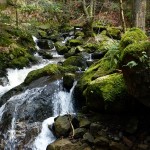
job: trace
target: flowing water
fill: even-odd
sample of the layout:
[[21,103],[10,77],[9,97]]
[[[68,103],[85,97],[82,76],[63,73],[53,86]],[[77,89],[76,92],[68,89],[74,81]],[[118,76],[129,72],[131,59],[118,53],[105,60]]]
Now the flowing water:
[[[44,86],[31,89],[28,89],[21,93],[17,95],[12,96],[5,104],[1,106],[0,111],[0,123],[2,124],[6,114],[12,113],[10,126],[6,133],[3,133],[4,137],[4,149],[7,150],[16,150],[20,139],[17,136],[17,135],[19,131],[16,131],[18,120],[24,118],[24,123],[28,122],[29,121],[25,121],[27,117],[33,115],[33,118],[36,113],[36,112],[32,114],[31,111],[31,107],[33,112],[37,109],[38,110],[42,109],[38,106],[42,106],[45,105],[51,109],[51,116],[43,121],[42,126],[41,132],[39,134],[33,141],[30,145],[25,145],[33,150],[46,150],[47,145],[54,141],[56,139],[52,132],[49,128],[53,124],[55,116],[66,114],[68,113],[71,114],[75,113],[73,105],[73,100],[72,96],[74,88],[76,84],[76,81],[69,93],[63,89],[62,83],[62,79],[53,82],[51,86],[47,85]],[[24,68],[19,70],[17,69],[7,69],[7,81],[4,80],[3,87],[1,84],[0,87],[0,97],[5,93],[14,87],[22,83],[29,72],[33,70],[41,68],[50,63],[57,63],[61,60],[62,61],[63,60],[62,56],[58,55],[55,49],[55,48],[51,50],[51,51],[54,58],[51,60],[45,60],[40,56],[36,53],[35,56],[38,58],[39,62],[37,65],[32,66],[29,68]],[[21,132],[23,132],[20,136],[25,137],[25,132],[25,131],[20,129]],[[33,39],[36,43],[37,40],[34,36]],[[37,111],[41,114],[43,112]],[[22,147],[22,149],[27,149],[24,147]],[[37,49],[40,50],[37,46],[36,44]],[[50,87],[55,87],[53,88]],[[42,101],[39,100],[44,100]]]

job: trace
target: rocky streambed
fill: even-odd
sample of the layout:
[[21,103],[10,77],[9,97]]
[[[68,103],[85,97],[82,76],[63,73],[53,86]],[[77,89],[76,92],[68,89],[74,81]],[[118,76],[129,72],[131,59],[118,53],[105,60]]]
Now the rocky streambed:
[[[28,71],[27,76],[22,79],[17,85],[11,86],[2,93],[0,101],[0,127],[1,131],[0,135],[1,149],[8,149],[15,150],[19,149],[56,150],[62,149],[83,150],[89,149],[100,150],[127,150],[131,149],[136,150],[150,150],[149,113],[149,51],[150,44],[147,40],[147,36],[140,30],[135,28],[131,29],[122,35],[120,28],[103,27],[100,33],[95,32],[96,36],[87,39],[81,29],[78,31],[54,35],[50,35],[41,39],[33,38],[36,43],[37,50],[35,50],[36,54],[32,55],[36,58],[34,63],[39,63],[37,66],[40,66],[40,58],[43,65]],[[16,54],[9,51],[1,53],[2,57],[6,55],[11,56],[11,61],[7,62],[4,58],[5,64],[0,67],[11,67],[11,64],[17,56],[23,58],[19,55],[27,55],[25,52]],[[3,78],[7,79],[2,81],[2,88],[8,86],[10,79],[15,80],[16,76],[7,77],[8,72],[7,68],[3,73]],[[22,67],[22,61],[17,60],[20,70]],[[31,65],[29,60],[28,64],[24,63],[23,68]],[[67,33],[68,37],[64,39]],[[141,85],[142,89],[139,88]],[[65,57],[60,57],[60,55]]]

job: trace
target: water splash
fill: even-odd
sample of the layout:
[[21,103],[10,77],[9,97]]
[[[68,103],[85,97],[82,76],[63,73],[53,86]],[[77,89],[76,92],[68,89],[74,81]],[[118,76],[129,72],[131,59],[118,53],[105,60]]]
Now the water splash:
[[58,89],[55,91],[52,99],[53,107],[53,117],[51,117],[45,120],[42,125],[42,129],[41,132],[36,139],[33,144],[32,150],[46,150],[47,145],[51,143],[56,139],[52,132],[49,128],[50,125],[51,127],[54,122],[54,118],[59,115],[63,115],[67,113],[72,114],[76,113],[75,112],[73,105],[73,92],[75,87],[77,83],[78,82],[74,82],[74,84],[70,91],[71,92],[67,92],[62,89],[61,85],[61,81],[60,80],[56,81],[56,83],[58,85]]

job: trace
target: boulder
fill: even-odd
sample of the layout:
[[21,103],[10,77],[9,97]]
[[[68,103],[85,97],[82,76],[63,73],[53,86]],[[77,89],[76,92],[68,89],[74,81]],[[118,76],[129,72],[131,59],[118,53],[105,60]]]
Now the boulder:
[[70,90],[72,88],[75,78],[75,74],[69,73],[65,73],[63,77],[63,86],[68,90]]
[[106,31],[106,35],[111,38],[119,40],[121,39],[121,28],[113,27],[108,27]]
[[57,140],[51,144],[47,146],[46,150],[91,150],[91,148],[85,143],[82,144],[81,142],[78,142],[74,144],[72,143],[67,139],[59,139]]
[[115,74],[108,75],[101,77],[98,78],[89,83],[89,84],[84,92],[84,95],[86,99],[86,102],[89,107],[90,108],[95,111],[101,112],[104,111],[114,113],[129,111],[132,107],[132,101],[130,95],[128,95],[124,81],[123,76],[124,75],[117,73],[113,73]]
[[94,137],[98,135],[98,132],[102,130],[103,128],[103,126],[99,123],[91,123],[90,127],[90,131]]
[[106,137],[100,136],[101,137],[97,137],[94,141],[94,144],[97,146],[109,146],[109,141]]
[[83,44],[83,41],[78,39],[71,39],[67,41],[67,45],[72,46],[70,47],[74,46],[78,46]]
[[38,39],[37,42],[37,46],[41,49],[50,49],[49,43],[47,39]]
[[63,55],[68,52],[68,49],[65,45],[65,44],[60,41],[59,41],[54,44],[57,52],[58,52],[59,55]]
[[74,136],[75,140],[77,138],[82,138],[85,133],[86,133],[86,129],[84,128],[78,128],[77,129],[76,128],[74,132]]
[[63,62],[63,66],[68,66],[69,65],[76,66],[80,68],[85,69],[87,67],[86,60],[87,59],[85,59],[81,56],[72,56],[68,58]]
[[149,39],[148,38],[144,32],[138,28],[132,28],[126,32],[122,37],[120,43],[120,49],[122,50],[128,46],[129,45],[134,43],[138,43],[142,41]]
[[85,141],[85,142],[93,144],[94,142],[94,137],[88,132],[86,132],[83,136],[83,141]]
[[129,45],[122,51],[121,58],[121,63],[123,74],[127,87],[128,91],[131,95],[137,99],[142,103],[147,106],[150,107],[150,99],[149,101],[150,93],[150,77],[149,79],[150,73],[150,42],[145,41],[137,43],[138,41],[137,42]]
[[55,117],[54,127],[54,131],[57,137],[62,137],[60,136],[67,137],[68,136],[71,130],[71,126],[69,120],[69,116],[67,115],[63,115],[65,116],[60,116],[56,118]]

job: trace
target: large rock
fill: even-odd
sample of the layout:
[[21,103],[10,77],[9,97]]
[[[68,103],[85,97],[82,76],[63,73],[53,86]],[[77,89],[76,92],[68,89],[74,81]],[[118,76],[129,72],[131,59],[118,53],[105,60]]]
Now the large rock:
[[68,49],[65,45],[65,44],[60,41],[59,41],[54,44],[59,55],[63,55],[68,52]]
[[57,140],[51,144],[47,146],[46,150],[91,150],[91,149],[87,144],[83,144],[80,142],[74,143],[76,144],[71,143],[68,139],[59,139],[61,140]]
[[132,108],[132,100],[128,103],[130,96],[128,95],[122,74],[114,73],[116,74],[113,74],[101,77],[94,80],[89,84],[84,92],[84,97],[85,95],[87,105],[92,109],[92,110],[102,112],[100,111],[112,112],[117,113],[115,112],[120,112],[129,111],[129,108]]
[[63,86],[68,90],[70,90],[73,85],[75,78],[75,74],[70,73],[66,73],[63,77]]
[[79,67],[83,69],[85,69],[87,67],[86,60],[84,57],[80,56],[72,56],[68,58],[63,62],[63,66],[67,66],[70,65]]
[[54,126],[54,130],[57,137],[59,137],[64,136],[64,137],[68,136],[71,130],[71,125],[69,119],[70,116],[66,115],[62,116],[60,116],[55,119]]
[[128,45],[122,52],[121,59],[121,64],[124,78],[127,86],[128,92],[136,98],[141,102],[147,106],[150,107],[150,77],[150,42],[147,42],[145,41],[137,43],[138,41],[136,43]]

